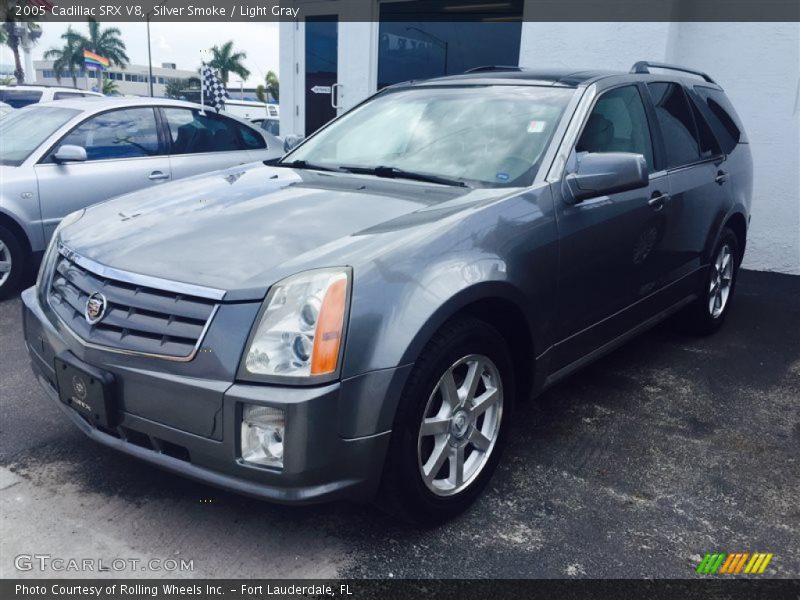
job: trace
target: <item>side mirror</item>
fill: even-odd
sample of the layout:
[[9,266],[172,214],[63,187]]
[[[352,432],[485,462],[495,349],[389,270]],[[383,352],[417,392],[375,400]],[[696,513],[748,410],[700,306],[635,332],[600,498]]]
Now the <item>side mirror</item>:
[[298,145],[304,140],[304,136],[294,135],[287,135],[284,139],[284,151],[288,152],[294,148]]
[[57,163],[78,162],[83,162],[87,160],[87,154],[85,148],[79,146],[66,144],[59,147],[53,158]]
[[649,178],[646,161],[643,155],[633,153],[616,152],[612,153],[588,153],[579,158],[579,164],[576,172],[567,175],[566,182],[573,202],[578,203],[589,198],[646,187],[649,182]]

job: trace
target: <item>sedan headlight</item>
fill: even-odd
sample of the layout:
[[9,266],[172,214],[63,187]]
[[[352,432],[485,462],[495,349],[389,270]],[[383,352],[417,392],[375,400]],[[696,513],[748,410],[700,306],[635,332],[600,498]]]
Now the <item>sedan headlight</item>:
[[344,329],[348,301],[349,269],[341,268],[311,270],[288,278],[276,284],[271,290],[244,359],[243,370],[245,376],[266,377],[304,378],[324,377],[337,371]]
[[37,292],[41,300],[46,294],[46,291],[49,286],[50,276],[54,267],[58,253],[58,246],[60,238],[60,233],[63,228],[78,221],[85,214],[85,209],[81,209],[65,216],[56,228],[51,238],[41,263],[36,282]]

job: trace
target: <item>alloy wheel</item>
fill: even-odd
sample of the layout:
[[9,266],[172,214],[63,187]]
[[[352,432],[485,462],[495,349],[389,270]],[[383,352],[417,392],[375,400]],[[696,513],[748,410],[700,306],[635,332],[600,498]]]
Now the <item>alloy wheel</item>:
[[457,494],[465,489],[476,479],[487,463],[499,436],[503,405],[503,388],[498,369],[488,356],[472,354],[458,360],[442,375],[429,398],[420,425],[418,436],[418,465],[423,481],[430,491],[439,496],[449,496]]
[[709,287],[708,308],[711,315],[715,319],[719,317],[725,309],[730,295],[733,279],[733,255],[730,247],[726,244],[721,247],[712,266],[710,286]]
[[12,255],[10,250],[6,244],[0,239],[0,287],[7,281],[10,276],[12,268]]

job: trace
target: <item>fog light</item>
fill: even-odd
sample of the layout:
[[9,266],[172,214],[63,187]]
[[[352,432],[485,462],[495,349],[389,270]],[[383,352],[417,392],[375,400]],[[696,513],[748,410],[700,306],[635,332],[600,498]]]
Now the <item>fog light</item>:
[[241,457],[247,462],[276,467],[283,467],[285,420],[283,411],[277,408],[252,405],[244,405],[243,409],[241,431]]

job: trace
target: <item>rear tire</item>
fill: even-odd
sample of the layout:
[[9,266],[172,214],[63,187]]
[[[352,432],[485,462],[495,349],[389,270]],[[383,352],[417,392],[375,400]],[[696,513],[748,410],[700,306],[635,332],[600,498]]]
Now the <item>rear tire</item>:
[[10,296],[17,291],[22,277],[25,272],[28,260],[22,244],[12,232],[0,224],[0,299],[4,299]]
[[385,470],[378,499],[380,505],[405,520],[420,525],[433,525],[454,517],[463,511],[478,497],[489,481],[499,461],[506,439],[515,397],[515,381],[512,360],[505,340],[493,327],[475,318],[464,318],[449,322],[432,338],[419,357],[405,386],[396,417]]
[[730,310],[733,298],[738,272],[740,257],[738,236],[730,229],[725,228],[714,250],[708,272],[697,299],[677,315],[677,323],[680,330],[691,335],[704,336],[711,335],[721,328]]

